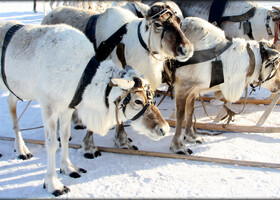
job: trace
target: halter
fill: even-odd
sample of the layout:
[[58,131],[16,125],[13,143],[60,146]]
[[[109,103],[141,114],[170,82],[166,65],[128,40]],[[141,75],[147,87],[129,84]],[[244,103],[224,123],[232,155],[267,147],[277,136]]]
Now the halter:
[[2,79],[5,85],[10,92],[20,100],[23,101],[20,97],[15,94],[10,88],[7,82],[7,80],[5,70],[5,58],[6,52],[8,45],[10,42],[14,34],[25,25],[20,24],[16,24],[10,28],[9,29],[6,34],[3,41],[2,51],[1,58],[1,71]]
[[[273,59],[268,59],[266,49],[265,51],[264,44],[261,42],[259,42],[261,58],[262,58],[262,66],[260,70],[260,74],[258,79],[258,83],[256,85],[250,84],[252,91],[255,91],[255,88],[259,86],[260,87],[262,83],[263,83],[270,80],[270,79],[274,78],[277,73],[279,66],[277,68],[277,64],[279,64],[280,57],[277,57]],[[264,75],[264,71],[267,67],[271,66],[272,64],[272,69],[269,75],[265,78]]]
[[[152,18],[152,22],[148,24],[150,30],[149,30],[148,47],[147,46],[143,39],[141,34],[140,29],[142,22],[143,21],[139,22],[138,27],[137,33],[139,41],[142,47],[152,55],[156,60],[161,60],[157,58],[156,58],[154,54],[158,54],[158,52],[154,51],[151,50],[151,32],[152,24],[154,24],[155,20],[159,18],[161,16],[167,13],[170,13],[170,16],[166,19],[164,23],[166,22],[170,22],[170,18],[174,15],[176,15],[176,12],[174,12],[169,9],[164,9],[162,10],[150,17],[151,20]],[[166,30],[166,26],[163,26],[163,30],[161,36],[161,42],[162,44],[162,40],[167,29]]]
[[[140,86],[142,86],[141,80],[139,83],[138,79],[139,80],[138,78],[134,78],[134,79],[136,83],[133,88],[127,91],[121,95],[114,101],[115,107],[116,120],[118,125],[120,125],[120,123],[118,117],[118,112],[121,108],[124,115],[125,116],[126,116],[125,113],[126,107],[129,103],[131,99],[131,93],[140,92],[146,90]],[[143,115],[149,106],[154,105],[156,105],[155,104],[154,100],[153,102],[152,93],[150,88],[149,85],[146,91],[146,95],[148,100],[146,104],[143,107],[131,120],[134,121],[136,120]],[[123,101],[120,107],[119,106],[119,105],[122,100],[124,100]]]

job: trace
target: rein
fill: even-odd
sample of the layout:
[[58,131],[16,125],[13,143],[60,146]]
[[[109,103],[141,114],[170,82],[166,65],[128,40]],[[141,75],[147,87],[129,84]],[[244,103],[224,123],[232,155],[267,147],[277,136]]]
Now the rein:
[[25,25],[19,24],[15,24],[17,25],[12,26],[7,32],[4,38],[2,49],[1,62],[1,71],[2,79],[5,85],[10,92],[20,100],[23,101],[23,100],[14,93],[10,88],[7,82],[7,79],[5,71],[5,58],[6,52],[8,45],[10,42],[14,34]]

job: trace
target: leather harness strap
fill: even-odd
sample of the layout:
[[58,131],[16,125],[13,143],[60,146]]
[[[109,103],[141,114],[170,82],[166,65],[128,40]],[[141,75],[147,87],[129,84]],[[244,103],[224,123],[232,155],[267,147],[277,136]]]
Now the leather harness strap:
[[220,27],[221,21],[222,23],[221,17],[224,11],[226,4],[227,4],[227,0],[222,0],[224,1],[218,0],[214,0],[211,6],[210,10],[209,17],[208,21],[211,23]]
[[96,38],[95,34],[96,36],[96,24],[98,19],[100,15],[93,15],[93,16],[89,18],[85,31],[85,34],[89,40],[93,43],[94,48],[95,52],[97,49]]
[[1,71],[2,79],[5,85],[10,92],[20,100],[23,101],[23,100],[14,93],[10,88],[7,82],[7,80],[5,72],[5,58],[6,52],[8,45],[10,42],[13,36],[18,30],[24,26],[25,25],[19,24],[15,24],[17,25],[12,26],[7,32],[4,38],[2,49],[1,62]]
[[[78,85],[75,92],[74,96],[70,104],[69,103],[69,108],[73,108],[73,109],[81,102],[82,98],[82,96],[86,87],[86,86],[90,84],[100,64],[100,62],[105,60],[111,53],[114,49],[121,41],[123,37],[123,35],[127,33],[127,30],[126,25],[128,24],[125,24],[119,29],[105,41],[102,42],[99,46],[96,51],[96,55],[93,57],[91,59],[87,65],[82,75]],[[111,89],[108,88],[108,96],[111,90]],[[105,105],[106,103],[106,95],[105,97]],[[112,86],[107,86],[110,87]]]
[[255,58],[253,50],[251,48],[249,43],[247,43],[247,50],[249,57],[249,69],[246,75],[246,77],[251,77],[253,74],[255,70]]
[[232,42],[228,40],[226,40],[224,41],[213,48],[203,50],[195,51],[194,52],[193,56],[188,60],[186,62],[174,61],[174,66],[177,68],[187,65],[196,64],[209,61],[218,57],[232,45]]
[[116,53],[118,58],[121,63],[123,68],[125,68],[126,64],[127,65],[125,57],[125,44],[121,43],[120,42],[117,46],[117,48]]
[[236,22],[240,22],[240,26],[242,22],[243,24],[244,35],[245,34],[247,34],[250,39],[253,40],[254,38],[252,33],[252,29],[251,24],[249,21],[249,19],[253,17],[255,13],[256,9],[256,7],[251,8],[250,10],[243,14],[234,16],[222,16],[225,9],[226,5],[228,1],[224,0],[223,1],[219,0],[214,0],[211,6],[208,21],[211,23],[219,27],[221,27],[221,23],[226,22],[224,21]]

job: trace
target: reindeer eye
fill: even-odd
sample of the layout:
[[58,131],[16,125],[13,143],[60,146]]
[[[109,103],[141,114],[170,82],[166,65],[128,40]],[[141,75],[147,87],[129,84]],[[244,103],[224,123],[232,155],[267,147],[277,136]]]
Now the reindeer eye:
[[143,104],[141,100],[135,100],[135,103],[138,104]]
[[155,25],[157,28],[162,27],[162,24],[158,22],[155,22]]

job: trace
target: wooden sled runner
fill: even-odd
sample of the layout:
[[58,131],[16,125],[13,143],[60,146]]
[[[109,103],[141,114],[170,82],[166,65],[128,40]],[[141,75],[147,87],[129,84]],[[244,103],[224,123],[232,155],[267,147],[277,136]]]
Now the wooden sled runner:
[[[166,153],[157,152],[145,151],[137,150],[125,149],[113,148],[103,147],[97,146],[98,150],[102,152],[117,153],[122,154],[137,155],[144,156],[159,157],[166,158],[181,159],[193,161],[198,161],[215,163],[224,164],[236,165],[245,166],[256,167],[269,168],[273,168],[280,169],[280,164],[276,163],[260,162],[250,161],[238,160],[219,158],[200,156],[192,156],[176,154]],[[43,145],[46,143],[44,141],[38,140],[24,139],[25,143],[29,143]],[[14,141],[14,138],[8,137],[0,137],[0,140],[9,141]],[[69,147],[72,148],[77,149],[81,148],[81,145],[75,144],[69,144]]]
[[[272,94],[271,99],[263,99],[261,100],[249,98],[247,99],[247,103],[254,104],[269,104],[263,114],[260,118],[256,124],[256,126],[249,126],[229,125],[224,128],[222,124],[217,124],[222,118],[226,113],[226,111],[223,107],[217,115],[213,122],[213,124],[211,123],[196,123],[196,127],[200,129],[214,130],[219,131],[223,131],[244,132],[267,133],[276,133],[280,132],[280,127],[262,127],[265,122],[277,104],[280,104],[280,93],[277,94],[273,95]],[[176,126],[176,121],[172,119],[175,119],[175,111],[166,121],[168,122],[170,126]],[[231,102],[228,102],[223,98],[219,100],[226,102],[225,105],[230,108],[232,104]],[[203,102],[204,101],[209,101],[216,98],[212,97],[202,97]],[[238,101],[234,103],[240,104],[245,102],[245,99],[241,99]],[[159,94],[164,94],[164,92],[158,91],[156,92]],[[183,122],[183,126],[185,126],[185,122]],[[168,96],[170,96],[169,93]]]

